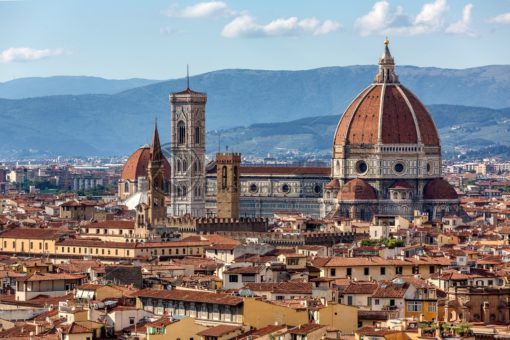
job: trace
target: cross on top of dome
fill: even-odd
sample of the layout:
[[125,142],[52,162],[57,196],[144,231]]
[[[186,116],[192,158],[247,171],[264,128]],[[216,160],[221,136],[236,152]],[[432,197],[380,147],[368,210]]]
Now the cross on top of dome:
[[374,80],[375,83],[399,83],[399,80],[394,68],[395,68],[395,64],[394,59],[391,54],[389,48],[389,41],[386,36],[384,43],[385,46],[383,54],[379,60],[379,71]]

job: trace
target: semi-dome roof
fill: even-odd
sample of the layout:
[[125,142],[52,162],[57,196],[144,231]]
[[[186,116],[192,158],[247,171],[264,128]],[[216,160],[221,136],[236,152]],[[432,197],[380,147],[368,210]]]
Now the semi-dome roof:
[[353,200],[377,200],[377,194],[374,188],[364,180],[359,178],[355,178],[346,183],[342,188],[336,197],[340,200],[348,201]]
[[458,196],[455,190],[447,181],[442,178],[436,178],[427,183],[424,188],[423,195],[423,199],[428,200],[454,199],[458,199]]
[[[138,177],[147,177],[147,169],[151,156],[151,150],[150,146],[146,145],[136,150],[128,159],[124,165],[121,174],[121,180],[127,180],[134,181],[138,179]],[[171,169],[168,162],[165,158],[163,161],[163,166],[165,173],[165,178],[170,178]]]
[[388,41],[385,41],[385,51],[379,62],[379,72],[375,78],[374,83],[361,92],[352,102],[345,111],[338,125],[334,140],[334,145],[361,144],[365,145],[386,144],[416,144],[421,143],[427,146],[439,146],[440,142],[437,130],[429,113],[425,107],[413,93],[399,83],[398,78],[394,70],[394,62],[388,47]]

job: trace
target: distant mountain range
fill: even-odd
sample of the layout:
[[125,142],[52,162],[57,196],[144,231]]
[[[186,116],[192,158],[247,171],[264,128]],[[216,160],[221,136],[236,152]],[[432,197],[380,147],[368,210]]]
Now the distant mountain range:
[[[333,133],[339,118],[350,101],[371,82],[378,68],[374,66],[349,66],[297,71],[223,70],[191,77],[192,89],[208,92],[207,119],[209,152],[217,150],[221,130],[221,144],[246,153],[267,154],[279,146],[304,152],[311,150],[329,152]],[[66,88],[57,86],[52,91],[58,95],[19,99],[0,99],[0,158],[19,156],[56,155],[114,155],[129,154],[140,145],[150,141],[154,119],[158,118],[162,142],[169,141],[169,93],[183,89],[186,81],[179,79],[139,86],[115,81],[98,81],[104,85],[87,90],[87,85]],[[491,66],[459,70],[400,66],[397,70],[402,83],[412,90],[428,106],[436,121],[447,149],[457,145],[483,147],[494,144],[507,144],[509,112],[510,102],[510,66]],[[34,84],[26,78],[27,84],[10,93],[12,97],[25,97],[37,92],[32,87],[50,88],[45,81],[55,84],[53,78],[38,78]],[[85,85],[90,78],[64,77]],[[96,94],[69,95],[67,91],[90,91]],[[125,86],[130,89],[116,93],[116,86]],[[135,81],[154,82],[141,79]]]
[[[300,158],[296,154],[300,155],[307,154],[306,159],[313,153],[329,157],[331,151],[333,138],[340,116],[336,115],[312,117],[286,122],[278,123],[256,124],[245,127],[234,128],[221,131],[214,131],[209,133],[209,143],[214,151],[218,150],[218,145],[220,141],[222,150],[228,145],[231,150],[260,155],[272,154]],[[479,149],[499,145],[510,146],[510,108],[498,110],[478,107],[472,107],[449,105],[429,105],[428,107],[441,134],[443,149],[451,154],[455,149]]]
[[13,99],[17,99],[58,95],[106,94],[113,94],[134,88],[160,82],[160,80],[152,80],[135,78],[122,80],[114,80],[97,77],[79,76],[55,76],[51,77],[32,77],[16,79],[4,82],[0,82],[0,98]]

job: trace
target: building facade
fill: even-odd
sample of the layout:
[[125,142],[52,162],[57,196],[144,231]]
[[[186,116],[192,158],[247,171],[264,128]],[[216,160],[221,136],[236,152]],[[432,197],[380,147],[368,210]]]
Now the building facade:
[[188,87],[187,90],[170,94],[171,114],[171,164],[172,172],[171,203],[172,215],[176,216],[191,215],[195,217],[202,217],[206,215],[205,210],[205,108],[207,97],[206,93],[195,92]]
[[365,220],[370,220],[374,214],[385,214],[400,215],[411,220],[414,210],[428,212],[430,219],[435,219],[457,211],[459,202],[457,195],[452,186],[441,177],[441,146],[438,132],[428,111],[415,95],[400,83],[396,73],[394,59],[389,50],[389,41],[386,40],[383,54],[379,61],[379,71],[373,82],[352,101],[339,121],[333,143],[331,173],[333,178],[324,194],[322,202],[322,216],[329,214]]

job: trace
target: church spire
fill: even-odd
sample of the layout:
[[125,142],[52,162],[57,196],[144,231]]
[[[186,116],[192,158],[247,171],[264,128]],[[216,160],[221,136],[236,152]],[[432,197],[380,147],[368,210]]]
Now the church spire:
[[155,124],[152,142],[151,147],[151,162],[159,162],[163,160],[163,156],[159,138],[159,135],[157,126],[157,122],[156,120]]
[[384,51],[379,61],[379,71],[374,80],[375,83],[399,83],[398,77],[394,70],[395,66],[394,58],[392,56],[389,49],[389,41],[386,36],[384,43],[385,46]]

